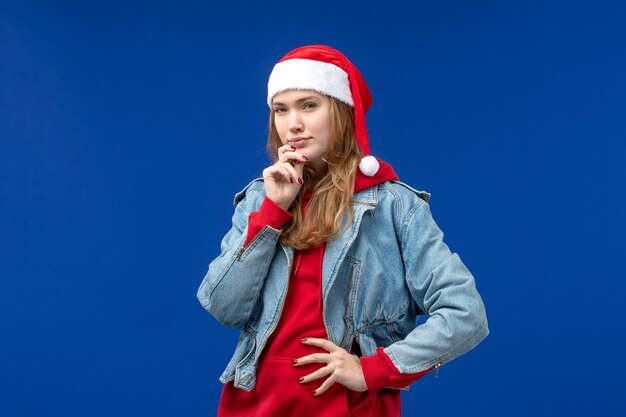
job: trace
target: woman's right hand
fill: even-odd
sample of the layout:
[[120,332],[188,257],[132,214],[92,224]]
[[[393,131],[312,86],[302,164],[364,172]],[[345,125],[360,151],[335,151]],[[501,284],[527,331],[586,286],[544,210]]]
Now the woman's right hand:
[[277,162],[273,165],[263,170],[263,175],[267,197],[286,211],[297,195],[302,185],[302,177],[304,165],[308,158],[295,150],[296,148],[289,145],[284,145],[277,149],[279,157]]

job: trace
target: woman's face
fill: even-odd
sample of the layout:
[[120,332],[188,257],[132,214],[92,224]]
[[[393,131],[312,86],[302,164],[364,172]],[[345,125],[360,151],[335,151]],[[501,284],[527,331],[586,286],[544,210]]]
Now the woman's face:
[[296,151],[309,158],[309,163],[319,172],[323,171],[325,163],[321,158],[325,155],[329,145],[330,135],[330,102],[329,98],[311,90],[286,90],[274,96],[271,104],[274,111],[274,121],[277,132],[283,145],[289,144],[295,147]]

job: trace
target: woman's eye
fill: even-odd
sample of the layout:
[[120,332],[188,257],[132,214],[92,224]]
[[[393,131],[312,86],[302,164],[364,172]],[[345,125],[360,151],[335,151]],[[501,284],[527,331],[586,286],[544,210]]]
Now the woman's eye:
[[285,110],[282,108],[275,108],[274,111],[275,113],[279,113]]
[[317,104],[310,102],[303,105],[305,106],[303,107],[308,108],[315,108]]

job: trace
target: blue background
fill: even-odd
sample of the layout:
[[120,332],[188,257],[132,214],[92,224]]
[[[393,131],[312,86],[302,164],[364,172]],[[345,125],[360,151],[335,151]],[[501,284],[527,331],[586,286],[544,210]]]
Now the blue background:
[[215,415],[221,387],[218,378],[234,347],[238,332],[221,327],[199,304],[194,295],[230,224],[233,195],[269,165],[264,148],[267,130],[266,81],[274,63],[286,52],[303,44],[324,43],[342,50],[363,72],[375,99],[367,120],[373,153],[391,163],[403,181],[432,193],[431,208],[448,241],[473,273],[487,308],[491,334],[478,348],[442,367],[437,380],[432,372],[403,393],[404,415],[471,416],[625,415],[625,294],[626,30],[626,5],[622,1],[362,2],[235,2],[217,7],[206,1],[89,2],[0,2],[0,414],[4,416],[134,416]]

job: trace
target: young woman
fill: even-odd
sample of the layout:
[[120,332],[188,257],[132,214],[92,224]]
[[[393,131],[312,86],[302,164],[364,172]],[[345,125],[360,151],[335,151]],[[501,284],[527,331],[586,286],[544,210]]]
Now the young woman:
[[[373,99],[361,74],[343,54],[327,46],[312,45],[292,50],[275,65],[268,82],[268,103],[270,107],[268,147],[273,164],[235,196],[232,227],[221,242],[221,254],[211,262],[197,295],[203,307],[225,326],[242,329],[233,357],[220,378],[224,385],[218,412],[219,417],[315,416],[320,417],[391,417],[400,416],[400,388],[406,387],[417,379],[475,347],[489,332],[484,306],[473,277],[456,253],[450,251],[431,215],[428,192],[419,191],[400,181],[390,165],[370,154],[365,115]],[[419,315],[427,316],[425,323],[415,325]]]

